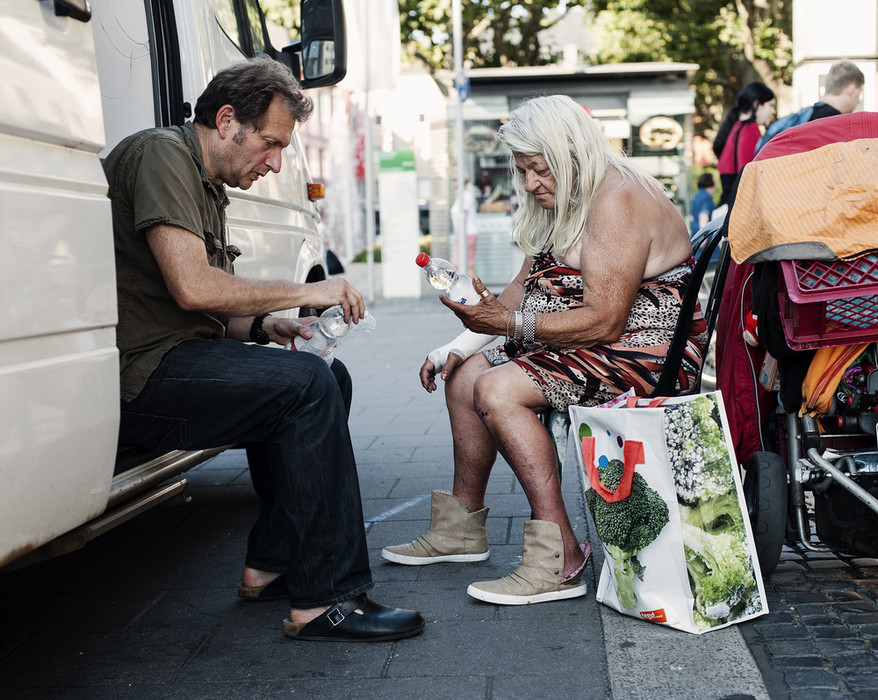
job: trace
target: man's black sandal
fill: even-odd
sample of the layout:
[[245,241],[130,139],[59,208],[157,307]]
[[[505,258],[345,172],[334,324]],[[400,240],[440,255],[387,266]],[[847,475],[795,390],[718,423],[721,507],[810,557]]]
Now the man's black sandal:
[[334,606],[313,620],[307,623],[295,623],[288,619],[284,620],[284,629],[286,634],[295,639],[314,641],[360,642],[374,642],[394,640],[416,635],[423,631],[425,622],[423,616],[415,611],[391,608],[379,604],[371,600],[368,595],[364,594]]

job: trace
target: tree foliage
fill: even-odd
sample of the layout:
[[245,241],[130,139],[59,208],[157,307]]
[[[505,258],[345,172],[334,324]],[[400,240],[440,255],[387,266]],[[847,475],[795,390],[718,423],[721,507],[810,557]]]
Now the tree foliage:
[[792,0],[589,0],[588,7],[595,17],[594,32],[598,47],[595,58],[599,63],[653,60],[668,60],[697,63],[699,67],[692,80],[696,93],[696,132],[703,135],[712,130],[724,112],[734,104],[737,93],[748,82],[759,79],[773,89],[782,103],[788,94],[792,71],[791,54]]
[[[532,66],[550,64],[557,61],[559,55],[540,44],[539,33],[552,26],[563,17],[566,10],[575,6],[583,6],[588,0],[461,0],[463,59],[472,67]],[[399,0],[403,45],[408,55],[421,60],[432,70],[453,68],[452,15],[452,0]]]
[[[590,33],[597,47],[590,59],[594,63],[620,63],[640,61],[675,61],[699,64],[691,82],[696,92],[695,129],[699,135],[710,135],[745,83],[759,79],[774,89],[782,108],[789,94],[792,74],[791,56],[792,0],[461,0],[463,57],[469,67],[537,66],[558,62],[560,47],[542,46],[539,33],[557,24],[572,7],[584,7],[594,21],[582,31]],[[423,62],[431,71],[453,69],[452,0],[398,0],[404,56]],[[261,0],[271,17],[286,26],[297,23],[298,0]]]

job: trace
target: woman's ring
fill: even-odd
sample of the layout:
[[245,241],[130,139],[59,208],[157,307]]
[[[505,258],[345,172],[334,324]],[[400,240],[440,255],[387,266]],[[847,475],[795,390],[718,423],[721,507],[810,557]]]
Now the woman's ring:
[[485,289],[479,293],[480,297],[484,298],[488,298],[491,294],[489,290],[487,288]]

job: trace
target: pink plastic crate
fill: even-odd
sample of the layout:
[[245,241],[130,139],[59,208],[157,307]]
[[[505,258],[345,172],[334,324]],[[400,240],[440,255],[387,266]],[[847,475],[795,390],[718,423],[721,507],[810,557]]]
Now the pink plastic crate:
[[870,254],[853,260],[830,262],[803,260],[780,262],[784,280],[779,291],[781,317],[787,343],[792,349],[801,350],[878,341],[878,254]]

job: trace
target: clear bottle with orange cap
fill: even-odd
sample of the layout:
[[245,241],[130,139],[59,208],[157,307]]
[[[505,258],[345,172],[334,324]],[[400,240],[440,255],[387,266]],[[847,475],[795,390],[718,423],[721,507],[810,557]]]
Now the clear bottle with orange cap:
[[457,272],[454,266],[446,260],[439,258],[432,258],[425,253],[420,253],[416,258],[416,264],[423,268],[429,284],[436,289],[442,291],[443,295],[456,302],[469,305],[477,304],[480,299],[473,286],[470,278]]

